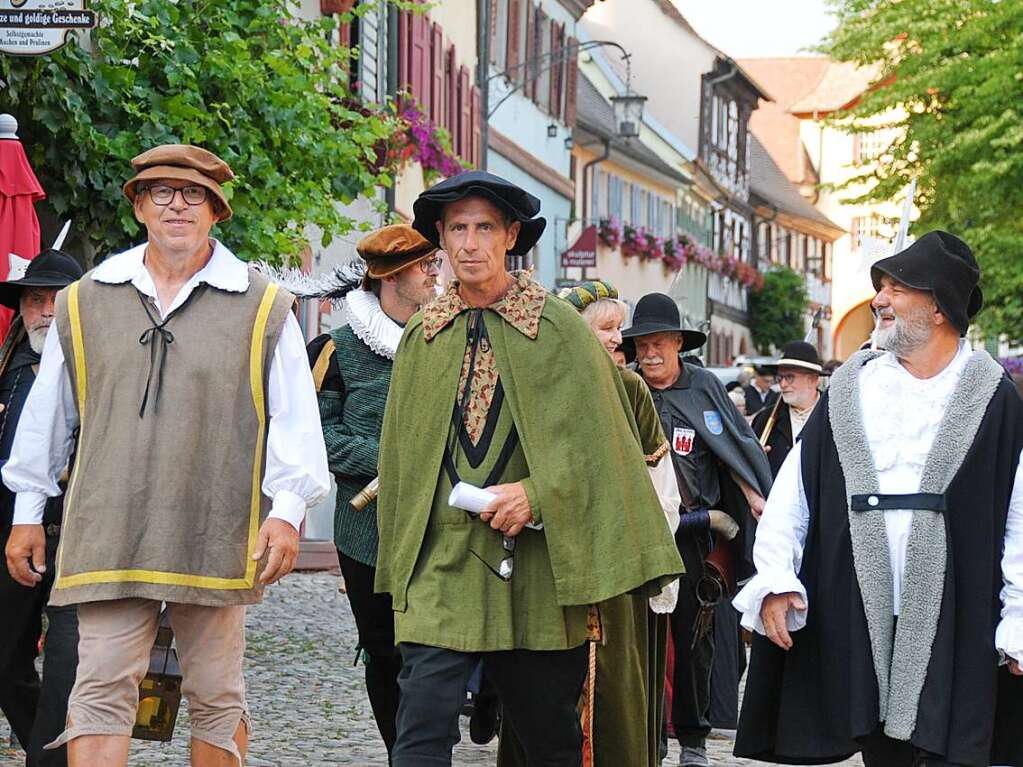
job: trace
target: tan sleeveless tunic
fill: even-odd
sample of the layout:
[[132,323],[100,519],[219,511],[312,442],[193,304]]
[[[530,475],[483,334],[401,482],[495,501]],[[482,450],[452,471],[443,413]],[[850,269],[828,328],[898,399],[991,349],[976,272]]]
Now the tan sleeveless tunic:
[[[158,397],[154,390],[159,374],[159,354],[150,376],[150,345],[139,340],[153,326],[132,283],[104,284],[88,276],[58,294],[56,322],[81,420],[75,464],[68,489],[52,604],[59,605],[132,597],[215,606],[256,603],[261,597],[256,564],[251,558],[260,524],[269,512],[270,500],[262,494],[268,412],[266,385],[275,347],[294,297],[251,270],[248,291],[235,293],[202,285],[170,316],[165,327],[174,337],[167,345]],[[149,377],[149,398],[144,415],[138,414]]]

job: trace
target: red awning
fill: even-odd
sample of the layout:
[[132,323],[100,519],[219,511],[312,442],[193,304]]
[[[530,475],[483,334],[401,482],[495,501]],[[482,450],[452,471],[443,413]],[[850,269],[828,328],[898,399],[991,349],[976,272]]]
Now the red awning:
[[[46,196],[29,163],[22,144],[17,139],[1,139],[0,144],[0,280],[7,280],[9,265],[9,254],[13,253],[26,259],[33,259],[40,251],[40,228],[34,205]],[[13,312],[5,307],[0,307],[0,340],[7,334]]]

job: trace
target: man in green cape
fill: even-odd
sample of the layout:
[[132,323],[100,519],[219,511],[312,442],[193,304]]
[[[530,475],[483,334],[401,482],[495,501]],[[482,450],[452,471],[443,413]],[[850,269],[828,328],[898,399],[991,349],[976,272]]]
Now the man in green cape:
[[[683,569],[636,440],[607,439],[606,434],[638,433],[625,390],[612,361],[573,307],[553,299],[525,273],[506,271],[506,255],[528,254],[544,230],[538,199],[497,176],[473,170],[426,190],[415,203],[415,229],[448,252],[456,277],[445,293],[409,321],[396,358],[381,438],[377,590],[392,595],[396,636],[403,658],[397,742],[391,758],[395,767],[448,767],[458,735],[457,721],[469,677],[481,657],[503,703],[507,723],[519,736],[530,761],[554,767],[580,767],[582,736],[576,706],[586,671],[586,641],[599,633],[599,614],[591,605],[627,592],[655,594]],[[494,497],[474,514],[449,505],[452,488],[460,483],[487,489]]]

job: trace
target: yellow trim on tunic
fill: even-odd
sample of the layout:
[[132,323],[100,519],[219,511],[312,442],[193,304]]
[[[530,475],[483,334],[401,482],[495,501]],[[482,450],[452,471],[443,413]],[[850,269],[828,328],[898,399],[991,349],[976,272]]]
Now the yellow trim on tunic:
[[[253,476],[245,578],[227,578],[138,569],[126,569],[86,572],[68,576],[62,576],[61,557],[58,557],[57,572],[54,589],[101,583],[137,582],[221,590],[233,590],[248,589],[254,587],[257,562],[251,558],[258,537],[261,497],[261,473],[266,427],[266,416],[263,374],[264,339],[266,326],[278,289],[276,283],[269,283],[266,287],[255,319],[250,350],[250,387],[258,422],[257,445],[253,462]],[[77,385],[80,423],[79,438],[79,450],[82,445],[85,431],[86,375],[86,361],[78,299],[78,282],[69,289],[68,304]],[[67,497],[67,505],[70,510],[79,472],[76,466]],[[67,513],[65,513],[63,536],[67,536]]]
[[328,370],[330,362],[336,350],[333,340],[328,339],[320,353],[312,370],[312,374],[316,391],[319,393]]

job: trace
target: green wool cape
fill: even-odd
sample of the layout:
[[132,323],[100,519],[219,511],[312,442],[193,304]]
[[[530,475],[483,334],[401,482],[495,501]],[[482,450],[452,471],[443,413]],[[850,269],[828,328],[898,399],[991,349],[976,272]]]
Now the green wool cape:
[[[543,521],[558,606],[591,605],[634,590],[653,595],[684,569],[648,474],[626,390],[611,358],[570,303],[547,299],[535,340],[527,337],[488,308],[484,317],[505,394],[530,472],[523,482],[536,516]],[[380,543],[375,591],[391,593],[395,611],[407,610],[407,592],[424,540],[439,479],[466,346],[466,315],[464,311],[427,343],[420,313],[410,319],[396,356],[381,436],[378,517]]]

